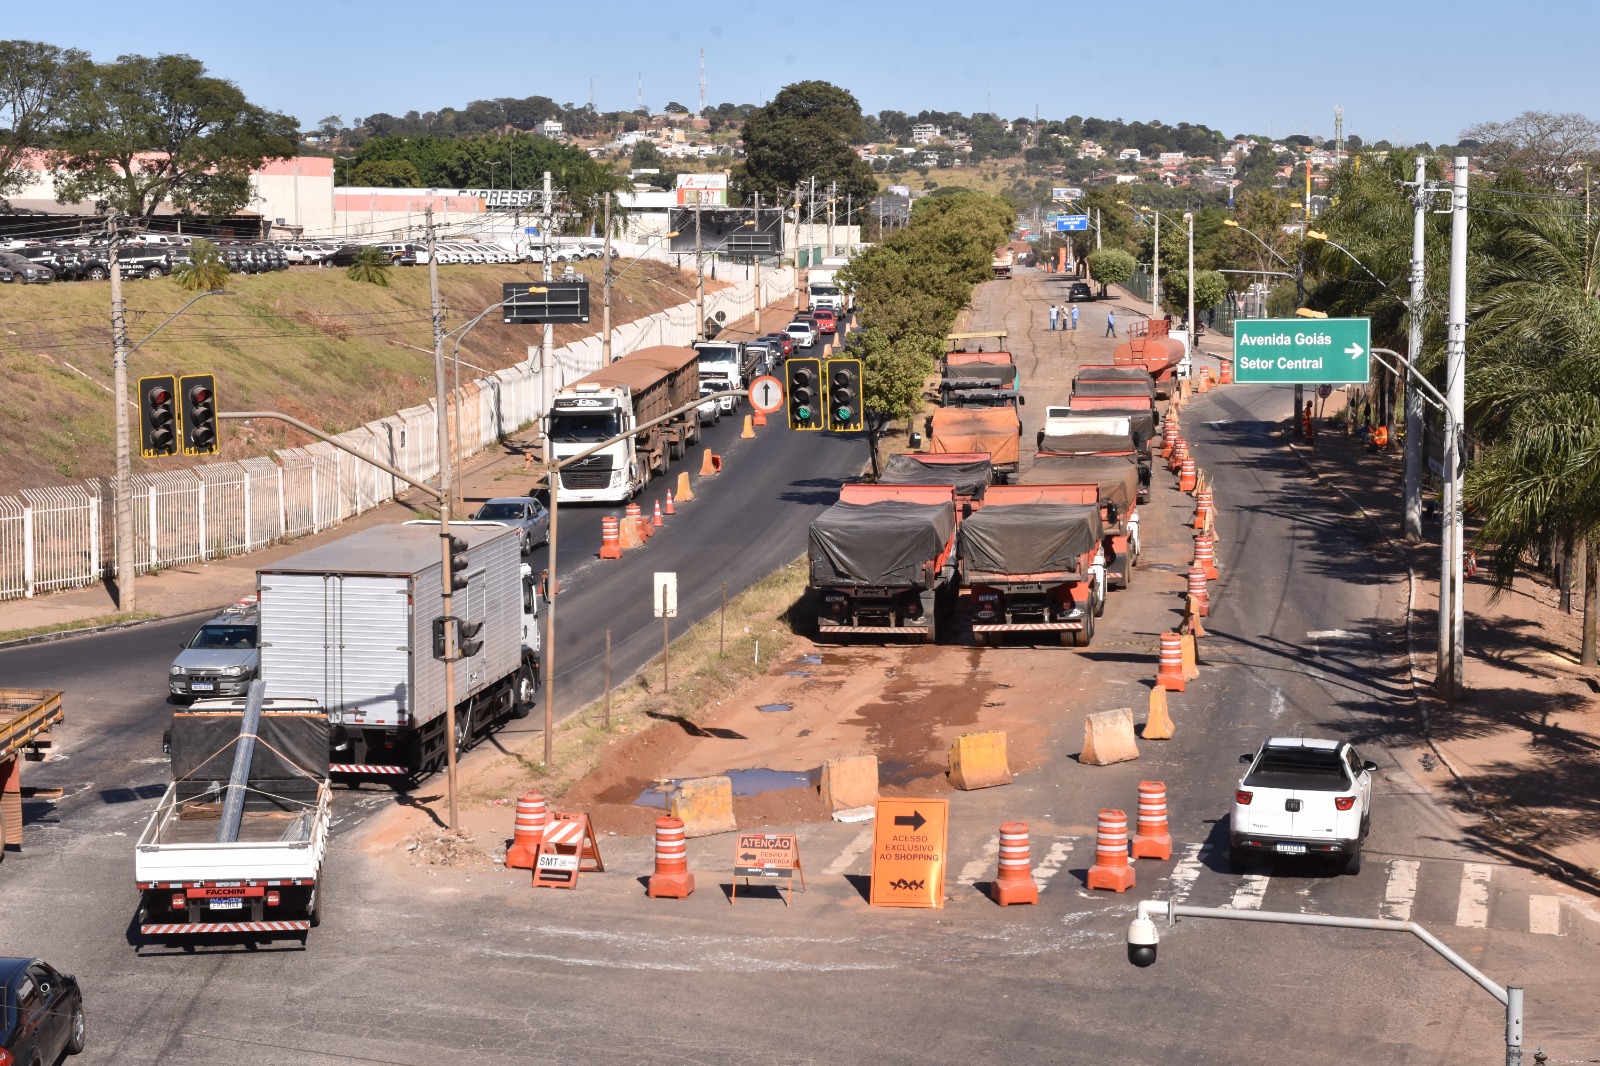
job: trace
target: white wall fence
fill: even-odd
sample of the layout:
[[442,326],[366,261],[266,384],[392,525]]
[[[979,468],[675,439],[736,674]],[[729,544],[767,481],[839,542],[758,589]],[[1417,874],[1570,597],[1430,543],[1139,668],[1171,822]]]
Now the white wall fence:
[[[266,457],[204,464],[188,469],[134,475],[132,497],[136,571],[142,573],[242,553],[324,530],[391,500],[407,486],[396,478],[329,444],[318,442],[306,447],[281,449]],[[90,585],[115,575],[116,529],[112,481],[98,478],[76,484],[24,490],[16,496],[0,496],[0,600]],[[446,411],[455,445],[464,458],[539,420],[555,391],[601,366],[602,344],[598,334],[554,351],[552,376],[546,381],[533,346],[529,361],[461,385],[458,412]],[[435,404],[433,400],[339,435],[339,439],[422,482],[435,479],[440,471]],[[654,344],[688,345],[696,335],[696,307],[690,302],[614,328],[613,358]],[[753,281],[740,281],[706,296],[706,314],[724,313],[728,323],[752,314],[756,303]],[[794,292],[792,269],[762,271],[762,305],[772,304]]]

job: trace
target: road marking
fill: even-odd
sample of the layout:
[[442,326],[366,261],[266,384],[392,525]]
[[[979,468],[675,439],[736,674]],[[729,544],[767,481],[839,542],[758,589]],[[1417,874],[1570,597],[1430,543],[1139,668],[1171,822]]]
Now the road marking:
[[1048,886],[1049,881],[1059,870],[1072,850],[1073,844],[1072,839],[1053,840],[1045,857],[1038,863],[1033,872],[1033,879],[1042,889]]
[[1380,913],[1383,918],[1398,921],[1409,921],[1416,892],[1420,864],[1417,860],[1393,860],[1389,865],[1389,874],[1385,890],[1385,898]]
[[1531,933],[1545,935],[1560,935],[1561,927],[1561,903],[1558,896],[1532,895],[1529,899],[1529,924]]
[[1325,639],[1346,638],[1354,635],[1347,631],[1340,629],[1327,630],[1309,631],[1306,635],[1307,639],[1313,641]]
[[1472,928],[1486,928],[1488,914],[1487,905],[1489,881],[1492,873],[1492,867],[1486,864],[1468,863],[1463,865],[1462,882],[1456,921],[1457,926]]
[[843,874],[871,845],[873,837],[873,829],[869,827],[858,834],[823,872],[824,876],[837,876]]
[[1184,854],[1175,866],[1169,877],[1170,886],[1169,897],[1174,902],[1182,902],[1188,897],[1203,868],[1199,857],[1205,842],[1197,842],[1186,845]]
[[1275,719],[1279,718],[1286,708],[1284,697],[1280,691],[1273,690],[1271,700],[1269,706],[1269,714]]
[[1243,883],[1235,892],[1229,905],[1233,909],[1247,909],[1256,910],[1260,909],[1271,880],[1268,875],[1250,874],[1244,876]]
[[963,885],[972,885],[985,876],[986,870],[996,869],[999,851],[999,839],[997,834],[987,840],[981,853],[963,867],[957,883]]

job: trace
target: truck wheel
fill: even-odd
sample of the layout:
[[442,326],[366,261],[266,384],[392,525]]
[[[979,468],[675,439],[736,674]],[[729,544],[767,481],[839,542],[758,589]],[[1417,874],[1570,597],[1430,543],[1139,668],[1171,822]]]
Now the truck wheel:
[[307,902],[308,921],[312,928],[320,926],[322,918],[323,889],[320,881],[312,886],[309,898]]
[[518,719],[527,718],[535,704],[539,683],[538,675],[531,663],[525,660],[519,670],[514,680],[512,717]]
[[1094,612],[1085,613],[1083,629],[1072,631],[1074,646],[1082,648],[1092,645],[1094,633]]
[[675,438],[668,443],[668,452],[669,456],[672,461],[678,461],[683,458],[685,451],[685,444],[683,439]]
[[1102,593],[1097,596],[1091,588],[1090,596],[1093,604],[1092,615],[1095,617],[1102,617],[1106,607],[1106,596]]

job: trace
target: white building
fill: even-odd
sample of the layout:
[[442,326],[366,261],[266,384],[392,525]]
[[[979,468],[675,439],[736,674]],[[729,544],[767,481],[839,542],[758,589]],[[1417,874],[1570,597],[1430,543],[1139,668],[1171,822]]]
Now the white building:
[[1096,141],[1085,139],[1078,143],[1078,152],[1081,157],[1088,159],[1101,159],[1107,154],[1107,150]]
[[1138,149],[1129,147],[1124,149],[1119,152],[1117,157],[1119,161],[1130,161],[1138,162],[1142,160],[1142,153]]
[[1183,166],[1187,160],[1185,153],[1181,152],[1164,152],[1158,154],[1157,159],[1158,165],[1164,168],[1171,168]]
[[563,123],[557,120],[551,119],[547,119],[542,122],[540,126],[540,132],[544,137],[554,139],[559,139],[563,136],[564,130]]
[[912,127],[911,138],[915,145],[925,145],[942,138],[942,131],[939,126],[930,124],[919,124]]

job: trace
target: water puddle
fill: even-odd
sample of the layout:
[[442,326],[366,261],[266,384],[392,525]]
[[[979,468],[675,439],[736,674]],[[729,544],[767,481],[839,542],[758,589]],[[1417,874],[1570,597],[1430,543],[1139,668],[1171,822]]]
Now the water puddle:
[[803,664],[810,665],[823,665],[823,658],[821,654],[806,654],[798,657],[797,661]]
[[[731,779],[733,796],[748,797],[772,791],[797,788],[816,788],[821,768],[801,771],[779,771],[768,768],[750,768],[726,771],[724,775]],[[668,807],[668,794],[679,781],[659,781],[642,791],[634,801],[634,805],[662,809]]]
[[784,672],[784,676],[791,676],[808,677],[812,676],[812,672],[803,670],[790,670]]
[[882,784],[904,785],[909,783],[914,779],[913,764],[909,762],[889,760],[879,762],[879,779]]
[[766,713],[777,713],[792,711],[792,705],[787,703],[769,703],[771,704],[757,705],[757,710]]
[[1145,563],[1141,565],[1141,569],[1145,569],[1165,571],[1171,571],[1176,568],[1174,564],[1156,563]]

